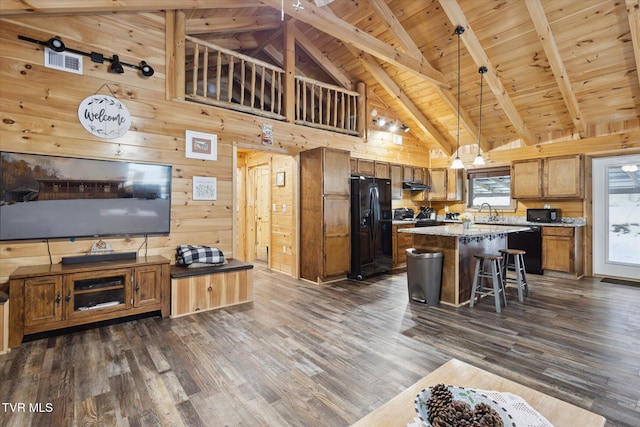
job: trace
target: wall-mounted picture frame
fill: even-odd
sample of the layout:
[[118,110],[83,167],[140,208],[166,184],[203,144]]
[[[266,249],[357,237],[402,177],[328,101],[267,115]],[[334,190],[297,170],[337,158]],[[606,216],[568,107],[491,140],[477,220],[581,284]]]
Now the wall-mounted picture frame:
[[195,200],[217,200],[217,178],[213,177],[208,177],[194,176],[192,179],[193,192],[192,199]]
[[217,135],[187,130],[185,131],[185,154],[187,158],[191,158],[207,160],[217,160]]
[[285,186],[285,172],[276,172],[276,186]]

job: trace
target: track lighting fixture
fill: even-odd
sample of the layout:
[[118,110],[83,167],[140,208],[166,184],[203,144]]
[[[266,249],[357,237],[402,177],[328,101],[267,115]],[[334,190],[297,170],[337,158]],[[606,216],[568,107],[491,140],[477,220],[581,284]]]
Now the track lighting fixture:
[[88,57],[95,63],[104,63],[105,61],[110,63],[109,72],[119,74],[124,73],[123,67],[127,67],[139,70],[143,77],[151,77],[154,73],[154,69],[144,61],[141,61],[140,65],[136,65],[120,61],[118,55],[114,55],[110,58],[105,56],[101,53],[95,52],[86,52],[66,47],[65,45],[59,36],[55,36],[46,41],[42,41],[24,36],[19,35],[18,39],[44,46],[56,52],[61,53],[67,51],[76,54]]
[[141,61],[140,69],[141,73],[144,77],[149,77],[153,75],[155,70],[144,61]]
[[48,40],[47,45],[49,48],[56,52],[62,52],[65,50],[65,46],[59,36],[56,36]]
[[463,32],[464,34],[464,27],[459,26],[455,28],[455,33],[458,37],[457,45],[458,59],[457,68],[458,66],[457,75],[458,82],[457,93],[457,133],[456,156],[451,165],[451,169],[463,169],[464,165],[461,160],[459,156],[460,129],[460,37]]
[[113,55],[111,62],[111,65],[109,71],[112,73],[116,74],[120,74],[124,73],[124,70],[121,63],[120,63],[118,55]]

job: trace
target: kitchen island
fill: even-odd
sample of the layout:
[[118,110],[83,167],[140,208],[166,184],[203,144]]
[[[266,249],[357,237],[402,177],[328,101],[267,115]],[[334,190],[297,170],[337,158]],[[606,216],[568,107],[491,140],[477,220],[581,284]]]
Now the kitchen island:
[[441,302],[457,306],[467,303],[470,299],[475,263],[474,255],[481,253],[498,254],[499,249],[507,248],[507,234],[528,230],[528,226],[512,225],[506,226],[502,225],[474,224],[467,230],[461,224],[430,227],[398,229],[398,233],[411,233],[413,237],[413,248],[437,251],[444,253],[442,279]]

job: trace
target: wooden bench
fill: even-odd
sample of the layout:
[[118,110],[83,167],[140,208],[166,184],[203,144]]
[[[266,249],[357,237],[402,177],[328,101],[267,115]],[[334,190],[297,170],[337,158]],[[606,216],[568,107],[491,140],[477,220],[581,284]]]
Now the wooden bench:
[[206,311],[253,301],[253,286],[252,273],[253,265],[245,263],[231,258],[225,265],[207,267],[191,268],[176,266],[171,266],[170,274],[171,280],[171,318],[177,317],[201,311]]

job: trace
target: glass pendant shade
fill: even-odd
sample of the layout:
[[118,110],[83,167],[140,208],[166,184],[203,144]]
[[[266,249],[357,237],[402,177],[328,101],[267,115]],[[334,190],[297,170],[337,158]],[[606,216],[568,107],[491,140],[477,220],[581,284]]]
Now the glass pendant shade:
[[459,156],[456,156],[452,163],[450,167],[452,169],[464,169],[464,165],[461,160]]
[[472,164],[475,166],[481,166],[486,164],[484,159],[480,153],[478,153],[474,160]]

